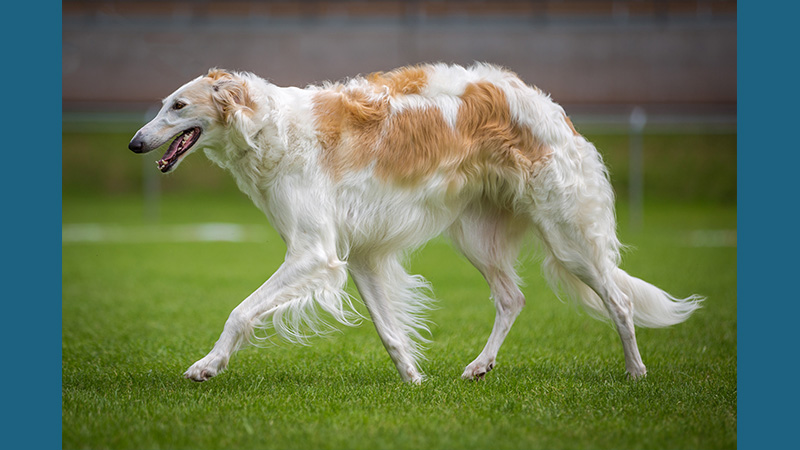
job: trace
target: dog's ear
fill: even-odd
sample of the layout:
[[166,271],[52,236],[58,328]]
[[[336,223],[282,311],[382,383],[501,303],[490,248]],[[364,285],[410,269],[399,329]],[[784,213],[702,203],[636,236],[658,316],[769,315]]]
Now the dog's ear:
[[219,69],[212,69],[208,75],[212,80],[212,100],[219,113],[220,117],[223,122],[230,122],[238,113],[249,114],[253,114],[254,104],[250,96],[246,81],[239,76]]

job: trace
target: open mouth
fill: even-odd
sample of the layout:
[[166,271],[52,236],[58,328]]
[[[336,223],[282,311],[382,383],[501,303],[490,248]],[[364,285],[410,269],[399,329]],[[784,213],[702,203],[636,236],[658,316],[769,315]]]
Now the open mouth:
[[200,136],[201,130],[198,126],[184,131],[172,142],[164,155],[157,163],[159,170],[163,173],[168,172],[191,147],[196,143]]

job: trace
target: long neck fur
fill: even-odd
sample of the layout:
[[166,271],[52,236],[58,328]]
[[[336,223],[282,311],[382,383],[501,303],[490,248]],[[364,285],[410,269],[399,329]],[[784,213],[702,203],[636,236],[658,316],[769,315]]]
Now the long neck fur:
[[302,128],[304,120],[297,117],[307,113],[308,103],[302,97],[308,97],[308,91],[292,87],[283,88],[270,84],[260,78],[248,79],[249,93],[261,107],[250,115],[240,112],[234,113],[231,123],[206,151],[207,156],[215,163],[231,173],[240,189],[272,220],[271,203],[275,188],[283,177],[300,174],[310,166],[306,161],[312,154],[318,143],[312,130]]

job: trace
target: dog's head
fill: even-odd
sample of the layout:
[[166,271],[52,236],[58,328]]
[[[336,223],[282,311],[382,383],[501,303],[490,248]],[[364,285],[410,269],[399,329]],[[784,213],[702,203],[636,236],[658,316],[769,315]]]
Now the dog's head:
[[174,138],[163,157],[157,162],[160,171],[166,173],[176,168],[183,158],[196,148],[200,148],[214,140],[215,136],[233,121],[241,118],[242,115],[251,115],[254,111],[254,105],[248,92],[246,79],[239,74],[212,68],[208,73],[187,83],[163,100],[163,105],[155,118],[141,128],[135,135],[129,144],[129,149],[137,153],[145,153],[154,150]]

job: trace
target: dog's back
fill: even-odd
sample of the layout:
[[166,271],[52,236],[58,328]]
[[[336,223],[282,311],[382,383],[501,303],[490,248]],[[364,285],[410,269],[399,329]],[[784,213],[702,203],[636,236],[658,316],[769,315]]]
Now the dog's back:
[[321,163],[335,180],[371,166],[374,175],[384,181],[410,187],[429,181],[434,175],[453,194],[470,184],[484,182],[489,176],[503,180],[528,176],[553,150],[553,145],[575,133],[562,109],[538,90],[527,86],[513,73],[490,65],[478,65],[468,69],[457,66],[429,65],[404,68],[386,73],[376,73],[341,84],[327,85],[313,95],[314,115],[323,151]]

